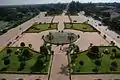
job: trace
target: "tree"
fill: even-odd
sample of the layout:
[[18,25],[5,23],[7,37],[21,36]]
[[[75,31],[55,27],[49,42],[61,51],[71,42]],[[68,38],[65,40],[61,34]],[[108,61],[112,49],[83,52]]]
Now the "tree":
[[91,70],[94,72],[98,72],[99,71],[97,67],[96,66],[95,68]]
[[110,17],[110,13],[108,12],[103,12],[102,15],[106,17]]
[[101,54],[99,54],[99,50],[98,46],[92,46],[88,51],[87,55],[91,58],[97,58],[101,57]]
[[9,58],[5,58],[4,61],[5,66],[6,65],[10,64],[10,62]]
[[21,42],[20,46],[23,47],[25,46],[25,43],[23,42]]
[[17,56],[19,52],[17,51],[15,53]]
[[114,60],[111,64],[111,66],[117,68],[118,66],[117,62],[115,61]]
[[99,53],[99,48],[96,46],[92,46],[90,50],[92,53]]
[[50,31],[48,36],[47,34],[47,36],[50,42],[52,41],[53,37],[52,33]]
[[8,48],[7,50],[7,54],[8,54],[11,55],[9,54],[13,51],[12,50]]
[[69,32],[68,37],[69,42],[70,40],[70,44],[71,42],[74,38],[74,37],[71,32],[70,34]]
[[43,64],[44,64],[43,60],[39,59],[38,58],[35,64],[31,69],[32,72],[42,72],[40,71],[44,68]]
[[104,51],[105,54],[109,54],[110,53],[108,49],[106,48]]
[[112,52],[116,54],[117,50],[116,49],[112,49]]
[[116,42],[112,41],[109,43],[113,46],[116,44],[114,43]]
[[29,51],[28,49],[24,49],[22,55],[23,58],[24,56],[25,60],[30,58],[32,55]]
[[107,38],[106,35],[103,35],[103,38],[106,39]]
[[22,71],[24,69],[25,65],[25,61],[22,61],[20,64],[20,69],[19,67],[18,71]]
[[116,71],[116,68],[112,66],[108,69],[111,71]]
[[48,51],[45,45],[44,45],[40,47],[40,53],[41,53],[46,56],[46,59],[47,61]]
[[32,48],[32,44],[28,44],[29,48]]
[[96,60],[95,63],[98,67],[99,66],[101,65],[101,61],[100,60]]
[[84,65],[84,61],[80,60],[79,63],[80,65]]
[[79,46],[75,45],[75,49],[74,47],[75,50],[73,51],[78,52],[81,50],[79,50]]

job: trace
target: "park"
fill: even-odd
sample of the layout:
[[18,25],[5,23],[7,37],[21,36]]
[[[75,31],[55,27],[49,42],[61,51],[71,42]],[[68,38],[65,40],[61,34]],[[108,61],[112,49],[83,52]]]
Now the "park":
[[[102,78],[107,75],[108,79],[111,79],[111,74],[115,74],[119,75],[120,73],[120,48],[119,44],[102,31],[103,25],[95,20],[82,14],[82,12],[68,13],[66,12],[68,11],[58,12],[54,12],[47,11],[49,12],[40,12],[37,16],[33,18],[29,21],[13,29],[6,34],[5,33],[1,39],[1,43],[4,43],[4,45],[1,45],[0,58],[0,79],[4,80],[8,79],[13,80],[17,77],[17,80],[57,80],[78,80],[84,78],[86,78],[82,80],[88,80],[92,78],[91,80],[96,80],[94,79],[102,80]],[[4,74],[8,74],[7,78]],[[9,39],[8,38],[9,36],[13,38]],[[97,75],[101,75],[102,77],[97,77],[99,76]],[[7,44],[6,40],[7,42],[8,40],[9,44]],[[5,40],[3,39],[7,37]],[[106,28],[105,31],[107,31]]]

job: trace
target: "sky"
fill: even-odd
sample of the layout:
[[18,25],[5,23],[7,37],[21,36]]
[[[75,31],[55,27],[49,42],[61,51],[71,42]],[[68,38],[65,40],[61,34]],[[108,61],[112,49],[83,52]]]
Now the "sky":
[[[15,5],[28,4],[38,4],[51,3],[55,3],[59,2],[64,3],[72,1],[73,0],[0,0],[0,5]],[[91,1],[95,3],[100,2],[119,2],[120,4],[120,0],[75,0],[73,1],[78,1],[82,3],[90,2]]]

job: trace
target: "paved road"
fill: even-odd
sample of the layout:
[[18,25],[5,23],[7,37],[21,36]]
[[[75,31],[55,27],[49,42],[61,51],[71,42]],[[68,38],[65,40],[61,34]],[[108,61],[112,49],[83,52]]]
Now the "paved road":
[[[120,38],[117,38],[117,36],[120,36],[119,34],[115,33],[115,32],[108,29],[108,26],[102,26],[104,25],[100,26],[98,25],[103,23],[99,22],[101,21],[96,20],[91,17],[87,17],[82,14],[79,14],[80,18],[82,16],[83,18],[83,16],[89,20],[88,23],[92,25],[94,27],[100,31],[101,31],[102,34],[105,35],[103,34],[107,35],[108,42],[109,41],[114,41],[119,48],[120,46]],[[107,30],[106,31],[106,29],[107,29]]]
[[[18,35],[22,35],[20,34],[25,31],[31,26],[32,26],[33,23],[39,20],[40,17],[44,16],[44,13],[40,13],[40,14],[33,18],[18,26],[17,27],[10,30],[6,33],[0,36],[0,48],[2,48],[7,45],[10,41],[14,41],[15,37],[20,36]],[[21,27],[21,31],[20,29]]]

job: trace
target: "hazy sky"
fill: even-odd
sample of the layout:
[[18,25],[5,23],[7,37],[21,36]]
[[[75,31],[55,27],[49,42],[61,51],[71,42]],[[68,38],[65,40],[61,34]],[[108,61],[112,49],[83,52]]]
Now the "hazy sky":
[[[0,0],[0,5],[14,5],[27,4],[37,4],[50,3],[63,2],[69,2],[73,0]],[[79,1],[84,3],[85,2],[90,2],[91,1],[96,3],[97,2],[119,2],[120,4],[120,0],[76,0],[74,1]]]

